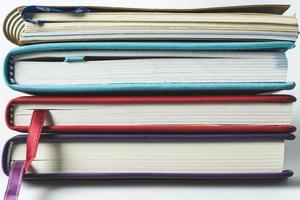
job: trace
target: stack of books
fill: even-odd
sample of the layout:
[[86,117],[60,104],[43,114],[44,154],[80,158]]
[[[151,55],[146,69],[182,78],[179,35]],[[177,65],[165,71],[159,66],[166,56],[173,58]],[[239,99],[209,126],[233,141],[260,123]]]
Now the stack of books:
[[4,171],[10,177],[5,199],[17,199],[22,178],[35,179],[215,179],[280,179],[292,176],[292,171],[283,169],[284,155],[284,141],[294,139],[292,132],[296,129],[292,124],[292,104],[296,100],[294,96],[272,93],[281,90],[294,89],[295,83],[287,81],[287,60],[285,52],[293,47],[299,32],[296,17],[283,15],[289,5],[246,5],[242,6],[187,9],[152,9],[97,7],[56,7],[34,6],[20,7],[12,11],[5,20],[4,31],[7,38],[15,44],[24,45],[9,52],[5,60],[4,71],[7,85],[14,90],[36,95],[16,98],[7,105],[6,120],[7,126],[13,130],[28,133],[10,139],[4,147],[2,164]]

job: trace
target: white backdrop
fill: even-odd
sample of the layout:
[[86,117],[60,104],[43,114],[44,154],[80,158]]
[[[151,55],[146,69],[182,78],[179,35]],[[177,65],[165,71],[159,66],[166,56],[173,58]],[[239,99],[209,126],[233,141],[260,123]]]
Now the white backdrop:
[[[193,199],[197,198],[214,200],[223,199],[221,200],[229,199],[233,200],[238,199],[270,199],[274,200],[287,199],[292,200],[300,198],[300,137],[295,140],[287,142],[285,153],[285,168],[294,170],[295,176],[286,181],[273,182],[241,181],[228,182],[216,181],[179,182],[165,181],[162,182],[154,181],[149,182],[145,181],[120,181],[118,182],[108,181],[35,181],[27,182],[22,185],[20,196],[20,200],[43,200],[62,199],[66,200],[99,199],[111,200],[124,199],[136,200],[139,199],[147,200],[154,199]],[[38,1],[28,0],[6,0],[1,2],[1,10],[0,15],[1,27],[5,17],[11,10],[18,6],[25,5],[95,5],[118,6],[149,7],[158,7],[187,8],[209,6],[217,6],[241,4],[268,3],[276,3],[293,4],[287,14],[300,14],[300,1],[284,0],[275,0],[271,1],[265,0],[233,0],[229,1],[213,0],[185,0],[181,1],[177,0],[137,0],[115,1],[88,0],[84,1],[76,0],[69,1],[65,0],[42,0]],[[5,106],[9,100],[23,94],[12,91],[5,85],[3,79],[1,79],[0,86],[0,148],[2,148],[6,140],[17,134],[6,127],[4,119]],[[300,86],[300,47],[297,47],[287,53],[289,61],[289,73],[288,78]],[[15,46],[6,40],[1,32],[0,39],[1,62],[3,62],[5,54]],[[293,111],[293,120],[295,125],[300,127],[300,102],[296,102]],[[3,197],[7,182],[7,178],[4,174],[0,172],[0,198]],[[300,97],[300,88],[296,87],[293,91],[288,91],[282,92]],[[294,134],[298,135],[299,131]]]

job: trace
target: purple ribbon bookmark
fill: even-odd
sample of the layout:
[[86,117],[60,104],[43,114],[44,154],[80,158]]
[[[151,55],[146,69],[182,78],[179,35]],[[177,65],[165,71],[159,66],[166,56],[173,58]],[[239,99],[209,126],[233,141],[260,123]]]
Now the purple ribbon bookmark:
[[25,170],[25,161],[14,161],[11,168],[9,173],[9,177],[7,187],[4,198],[4,200],[17,200],[18,198],[22,180]]
[[26,154],[26,161],[14,161],[10,169],[9,176],[9,178],[6,191],[5,193],[4,200],[17,200],[18,198],[19,192],[21,185],[22,179],[25,172],[29,170],[31,163],[34,159],[36,155],[38,147],[41,132],[43,127],[44,121],[45,121],[48,114],[48,110],[34,110],[33,114],[32,115],[30,126],[27,137]]

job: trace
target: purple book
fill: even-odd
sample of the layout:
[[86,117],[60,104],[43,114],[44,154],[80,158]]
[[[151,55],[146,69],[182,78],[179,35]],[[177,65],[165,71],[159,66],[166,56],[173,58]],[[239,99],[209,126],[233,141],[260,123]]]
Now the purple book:
[[[293,172],[289,170],[282,170],[283,156],[284,140],[291,140],[296,137],[291,134],[267,134],[215,134],[173,135],[169,134],[143,135],[113,134],[81,134],[77,135],[65,134],[42,135],[36,159],[32,164],[30,171],[23,176],[27,179],[275,179],[286,178],[292,176]],[[2,162],[4,173],[8,175],[13,163],[17,161],[22,163],[25,158],[25,150],[26,136],[16,136],[9,140],[4,147]],[[271,161],[268,157],[272,157]]]
[[4,200],[17,200],[23,178],[30,179],[143,179],[261,179],[282,179],[292,176],[293,172],[289,170],[283,170],[284,140],[291,140],[296,137],[291,134],[263,134],[213,134],[198,134],[183,135],[165,134],[148,135],[144,134],[133,135],[119,134],[72,134],[42,135],[36,157],[31,164],[31,168],[25,174],[26,136],[17,136],[9,140],[4,147],[2,162],[4,172],[9,178]]

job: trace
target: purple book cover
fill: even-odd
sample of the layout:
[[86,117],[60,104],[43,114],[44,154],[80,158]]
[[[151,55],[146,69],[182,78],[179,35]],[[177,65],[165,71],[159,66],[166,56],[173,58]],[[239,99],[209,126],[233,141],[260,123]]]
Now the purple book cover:
[[[41,142],[74,142],[79,141],[83,142],[96,141],[154,141],[158,142],[161,141],[183,141],[187,142],[202,141],[273,141],[292,140],[296,137],[292,134],[214,134],[216,135],[208,134],[182,135],[178,134],[174,135],[170,134],[135,135],[131,134],[78,134],[74,135],[68,134],[52,134],[50,135],[42,135]],[[283,170],[282,172],[276,173],[201,173],[62,173],[40,174],[25,174],[23,179],[281,179],[289,177],[293,175],[293,172],[289,170]],[[10,147],[15,143],[22,143],[26,142],[26,136],[20,135],[12,138],[7,142],[4,148],[2,158],[2,165],[4,173],[8,175],[10,169],[9,162],[10,164],[9,151]]]

